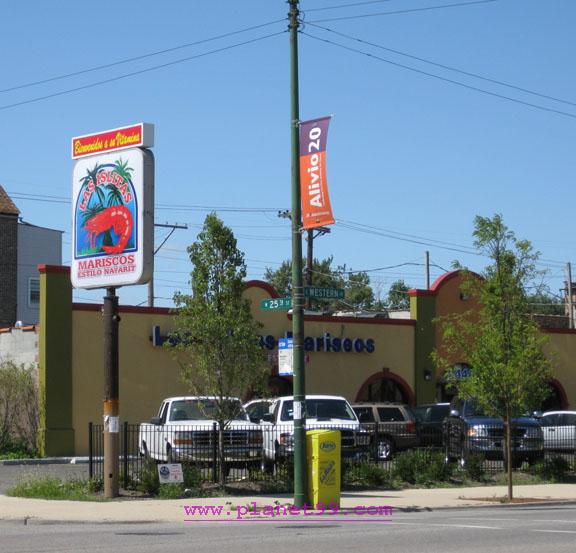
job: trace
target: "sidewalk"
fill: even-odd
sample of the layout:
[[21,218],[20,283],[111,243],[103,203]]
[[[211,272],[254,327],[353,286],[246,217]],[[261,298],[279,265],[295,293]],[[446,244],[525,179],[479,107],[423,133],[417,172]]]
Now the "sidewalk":
[[[224,511],[232,513],[226,518],[234,518],[239,507],[251,506],[255,501],[258,507],[269,505],[284,505],[292,502],[291,496],[286,495],[264,496],[191,498],[178,500],[137,500],[124,498],[103,502],[78,502],[15,498],[0,495],[0,520],[18,520],[27,522],[77,522],[108,523],[182,522],[187,517],[184,511],[184,505],[224,506]],[[420,489],[389,491],[346,492],[342,494],[341,508],[347,511],[359,506],[392,506],[393,510],[404,511],[429,510],[487,505],[501,505],[497,502],[479,501],[473,498],[503,497],[506,493],[506,486],[491,487]],[[536,499],[549,501],[576,502],[576,484],[548,484],[544,485],[525,485],[514,487],[515,497]],[[211,514],[200,519],[223,519]]]

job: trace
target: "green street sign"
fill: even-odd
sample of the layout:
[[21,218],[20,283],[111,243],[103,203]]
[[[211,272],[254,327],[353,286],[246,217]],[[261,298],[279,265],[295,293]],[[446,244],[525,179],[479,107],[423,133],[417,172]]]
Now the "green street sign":
[[308,298],[323,299],[343,299],[345,296],[345,290],[343,289],[332,288],[312,287],[304,287],[304,296]]
[[288,310],[292,309],[292,300],[289,296],[284,298],[278,298],[263,300],[261,300],[260,305],[260,310]]

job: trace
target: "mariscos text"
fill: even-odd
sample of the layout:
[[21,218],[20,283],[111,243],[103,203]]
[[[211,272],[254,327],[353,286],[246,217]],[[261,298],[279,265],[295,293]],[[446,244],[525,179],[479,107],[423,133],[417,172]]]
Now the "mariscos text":
[[80,260],[78,263],[77,279],[96,277],[96,276],[109,275],[134,272],[136,268],[135,256],[130,254],[124,255],[108,256],[100,258],[94,258],[86,260]]

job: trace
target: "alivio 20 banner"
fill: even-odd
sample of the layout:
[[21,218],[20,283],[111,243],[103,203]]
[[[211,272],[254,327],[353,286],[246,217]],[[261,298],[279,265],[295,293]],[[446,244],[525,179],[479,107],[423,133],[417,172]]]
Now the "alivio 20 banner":
[[[76,161],[73,172],[72,208],[73,216],[71,278],[74,288],[103,288],[146,283],[151,279],[153,267],[154,158],[151,151],[143,148],[124,149],[120,143],[118,150],[95,154],[90,152]],[[103,136],[114,132],[107,131],[94,136]]]
[[328,128],[331,116],[300,122],[300,176],[302,215],[303,228],[310,229],[332,224],[335,222],[332,211],[328,190],[326,172],[326,148]]

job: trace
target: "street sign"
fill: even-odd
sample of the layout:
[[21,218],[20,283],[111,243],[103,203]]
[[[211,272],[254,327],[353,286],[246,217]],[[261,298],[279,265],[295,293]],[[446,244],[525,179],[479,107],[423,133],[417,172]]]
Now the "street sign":
[[279,376],[293,376],[293,338],[280,338],[278,341],[278,372]]
[[312,287],[304,287],[304,296],[308,298],[323,299],[343,299],[345,296],[345,290],[343,289],[332,288]]
[[260,305],[260,310],[288,310],[292,309],[292,300],[289,296],[284,298],[278,298],[263,300],[261,300]]

